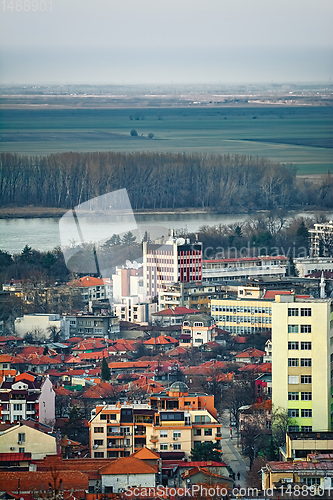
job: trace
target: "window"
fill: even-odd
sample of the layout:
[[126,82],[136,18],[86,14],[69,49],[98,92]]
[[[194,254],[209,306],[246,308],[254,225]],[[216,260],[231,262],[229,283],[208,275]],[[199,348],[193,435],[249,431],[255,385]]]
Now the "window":
[[104,458],[104,452],[94,452],[94,458]]
[[25,448],[23,447],[19,447],[19,453],[25,453]]
[[160,431],[160,437],[163,438],[167,438],[168,436],[168,431],[166,430],[162,430],[164,431]]
[[301,409],[301,417],[306,418],[311,418],[312,416],[312,409]]
[[301,392],[301,400],[306,401],[312,400],[312,393],[310,392]]
[[201,436],[201,429],[194,429],[194,436]]
[[288,325],[288,333],[298,333],[299,331],[298,325]]
[[298,350],[299,348],[299,342],[289,341],[288,344],[288,350]]
[[301,358],[301,366],[304,367],[311,367],[312,365],[312,359],[310,358]]
[[301,350],[311,350],[312,346],[311,342],[301,342]]
[[299,426],[295,425],[291,425],[293,426],[288,426],[288,432],[299,432]]
[[306,484],[308,486],[320,486],[320,477],[306,477],[301,479],[301,482]]
[[211,428],[207,429],[209,428],[205,428],[204,431],[204,435],[207,436],[212,436],[212,430]]
[[102,427],[94,427],[94,433],[102,433],[104,432],[104,428]]
[[168,450],[168,444],[162,444],[161,442],[160,446],[160,450]]
[[301,384],[311,384],[312,382],[312,376],[310,375],[301,375]]
[[311,325],[301,325],[301,333],[311,333]]
[[181,436],[181,432],[179,431],[174,431],[173,434],[173,438],[180,438]]
[[211,422],[211,418],[207,415],[195,415],[195,423],[207,422]]
[[288,416],[289,418],[294,417],[292,418],[299,417],[299,409],[288,409]]
[[299,315],[299,311],[298,308],[288,308],[288,316],[297,316]]
[[288,400],[299,400],[299,393],[297,392],[288,392]]
[[298,367],[299,365],[299,359],[297,358],[288,358],[288,366],[291,367]]
[[301,432],[312,432],[312,426],[301,426]]
[[18,433],[18,441],[23,442],[25,442],[25,433]]
[[201,322],[195,322],[194,325],[194,327],[202,327],[203,325],[203,323]]
[[311,316],[311,308],[301,308],[301,316]]
[[180,450],[181,448],[181,443],[174,443],[173,445],[173,449],[176,450]]
[[289,375],[288,378],[288,384],[299,384],[299,377],[298,375],[292,376]]
[[94,445],[103,446],[103,440],[99,439],[95,439],[94,441]]
[[17,411],[22,411],[22,404],[14,404],[13,407],[14,405],[14,410]]

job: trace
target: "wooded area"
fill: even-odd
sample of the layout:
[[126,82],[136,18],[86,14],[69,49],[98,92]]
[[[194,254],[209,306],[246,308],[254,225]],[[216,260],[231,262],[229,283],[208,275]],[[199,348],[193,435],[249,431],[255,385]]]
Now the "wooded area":
[[333,206],[333,183],[329,175],[321,180],[314,190],[313,182],[296,179],[296,169],[292,166],[272,162],[265,158],[236,155],[184,154],[162,153],[132,153],[95,152],[91,153],[61,153],[42,157],[22,156],[7,153],[1,154],[0,173],[1,206],[36,206],[70,208],[90,199],[115,190],[127,188],[133,209],[150,209],[194,207],[210,208],[228,213],[261,209],[290,208],[296,205],[315,205],[325,208]]

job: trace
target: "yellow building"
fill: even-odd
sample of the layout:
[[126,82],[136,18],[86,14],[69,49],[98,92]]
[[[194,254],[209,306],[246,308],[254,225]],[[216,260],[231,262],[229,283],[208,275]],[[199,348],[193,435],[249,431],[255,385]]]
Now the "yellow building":
[[211,314],[215,320],[218,327],[236,335],[251,334],[262,331],[271,331],[272,325],[272,299],[261,298],[260,289],[256,287],[238,287],[238,298],[228,298],[211,301]]
[[217,420],[214,405],[214,397],[206,394],[189,393],[187,386],[181,382],[176,382],[168,389],[151,397],[150,404],[122,404],[97,406],[93,413],[89,424],[90,432],[90,452],[92,458],[116,458],[129,455],[146,446],[152,450],[161,453],[162,458],[181,459],[188,459],[192,448],[203,442],[218,442],[222,439],[221,432],[221,425]]
[[57,455],[57,445],[55,435],[52,435],[52,427],[30,420],[19,424],[6,425],[2,423],[3,427],[0,433],[0,453],[31,453],[31,457],[33,460],[42,459],[47,455]]
[[288,409],[289,416],[293,419],[293,423],[290,427],[290,432],[323,432],[331,430],[331,361],[333,357],[333,308],[331,299],[313,299],[297,298],[293,295],[276,296],[272,309],[272,342],[273,346],[272,365],[272,388],[273,404],[275,408],[279,407]]

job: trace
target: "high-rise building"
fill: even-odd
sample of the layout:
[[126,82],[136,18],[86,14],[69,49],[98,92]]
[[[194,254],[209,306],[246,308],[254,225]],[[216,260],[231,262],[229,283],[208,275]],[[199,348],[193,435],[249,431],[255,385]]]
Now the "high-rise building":
[[200,282],[202,279],[202,243],[195,243],[191,244],[189,239],[177,238],[179,239],[172,238],[161,245],[143,242],[143,277],[145,286],[145,290],[147,297],[155,297],[163,289],[163,285],[178,282]]
[[288,409],[288,414],[291,419],[290,432],[323,432],[331,430],[331,413],[332,397],[331,364],[333,360],[333,299],[318,299],[298,298],[293,295],[276,296],[272,306],[272,342],[273,346],[272,363],[272,394],[274,407]]

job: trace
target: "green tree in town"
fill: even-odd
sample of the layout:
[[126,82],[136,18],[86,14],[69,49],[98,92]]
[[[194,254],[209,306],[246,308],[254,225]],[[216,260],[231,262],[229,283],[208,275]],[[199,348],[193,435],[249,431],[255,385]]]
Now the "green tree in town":
[[111,372],[105,357],[103,357],[101,369],[101,376],[102,380],[107,381],[109,381],[111,378]]
[[221,454],[218,450],[219,446],[218,443],[210,442],[204,442],[197,445],[191,449],[190,460],[193,461],[209,461],[207,460],[216,461],[221,461]]
[[122,244],[124,245],[131,246],[135,243],[136,239],[136,238],[129,230],[123,237],[121,241]]

